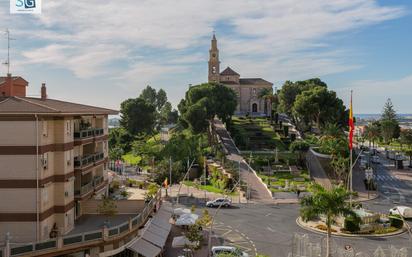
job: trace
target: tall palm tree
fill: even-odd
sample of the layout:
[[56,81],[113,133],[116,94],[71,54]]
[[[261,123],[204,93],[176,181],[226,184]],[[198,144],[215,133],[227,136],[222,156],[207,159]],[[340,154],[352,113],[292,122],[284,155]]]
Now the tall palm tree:
[[263,88],[259,93],[259,98],[261,98],[265,100],[266,102],[269,101],[269,114],[272,121],[272,104],[275,99],[275,97],[273,93],[273,89],[271,88]]
[[350,193],[345,188],[340,186],[334,187],[330,190],[324,188],[318,184],[314,184],[311,189],[312,193],[313,194],[303,197],[300,202],[301,206],[300,212],[302,218],[307,221],[312,218],[322,215],[326,216],[327,236],[327,251],[326,256],[329,257],[331,256],[330,246],[331,230],[331,226],[334,219],[339,216],[343,216],[346,217],[351,215],[355,215],[350,205],[347,201],[350,197]]

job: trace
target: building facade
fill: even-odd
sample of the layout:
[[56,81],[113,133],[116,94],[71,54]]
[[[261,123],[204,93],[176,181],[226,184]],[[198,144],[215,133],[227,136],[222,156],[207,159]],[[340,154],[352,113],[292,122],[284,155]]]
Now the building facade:
[[26,97],[25,93],[28,83],[22,77],[13,77],[9,74],[5,77],[0,77],[0,193],[0,233],[0,238],[4,238],[8,232],[14,242],[42,241],[58,234],[64,235],[74,227],[74,221],[82,215],[82,203],[93,195],[105,193],[107,184],[108,136],[108,115],[117,113],[117,111],[84,105],[60,101],[47,98],[46,87],[43,83],[41,90],[41,98]]
[[237,94],[238,105],[236,110],[236,114],[261,114],[270,115],[270,105],[268,101],[260,97],[260,92],[264,89],[272,89],[273,84],[261,78],[240,78],[240,75],[229,67],[228,67],[220,73],[220,68],[219,51],[217,45],[217,40],[214,34],[211,41],[211,47],[209,51],[208,74],[208,79],[209,83],[220,83],[232,89]]

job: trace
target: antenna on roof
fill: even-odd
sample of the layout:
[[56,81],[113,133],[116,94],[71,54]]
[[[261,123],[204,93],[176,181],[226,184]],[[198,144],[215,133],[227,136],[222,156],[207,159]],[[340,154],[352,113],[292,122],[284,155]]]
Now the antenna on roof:
[[16,40],[10,37],[10,32],[7,28],[5,32],[5,33],[7,37],[7,59],[3,64],[7,66],[7,74],[10,74],[10,41],[12,40]]

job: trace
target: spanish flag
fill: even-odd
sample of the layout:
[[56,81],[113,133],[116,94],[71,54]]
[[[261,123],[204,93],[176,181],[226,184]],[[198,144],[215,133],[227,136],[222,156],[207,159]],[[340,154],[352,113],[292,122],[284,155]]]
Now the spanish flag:
[[163,183],[163,185],[165,188],[166,190],[168,187],[168,179],[166,178]]
[[352,98],[352,90],[351,93],[350,103],[349,118],[349,149],[352,150],[353,146],[353,141],[354,127],[353,111]]

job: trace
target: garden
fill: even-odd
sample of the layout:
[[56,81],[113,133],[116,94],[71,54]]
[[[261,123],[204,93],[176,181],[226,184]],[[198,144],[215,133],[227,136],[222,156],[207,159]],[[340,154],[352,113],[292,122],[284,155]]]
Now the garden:
[[[259,117],[233,117],[229,130],[236,144],[240,150],[272,150],[276,148],[279,150],[285,150],[290,140],[285,134],[285,130],[281,123],[277,124],[271,124],[269,118]],[[286,135],[288,135],[288,131],[286,131]],[[286,125],[285,128],[289,128]]]

